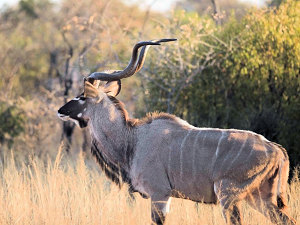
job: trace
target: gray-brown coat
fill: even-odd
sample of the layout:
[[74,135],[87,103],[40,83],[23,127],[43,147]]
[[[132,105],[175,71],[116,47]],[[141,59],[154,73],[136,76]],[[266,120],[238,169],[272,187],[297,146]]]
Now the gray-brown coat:
[[[123,105],[115,97],[120,91],[120,79],[130,76],[141,68],[149,45],[156,45],[162,42],[170,41],[170,39],[138,43],[133,50],[133,55],[128,67],[123,71],[118,71],[111,74],[103,72],[90,75],[85,81],[84,93],[72,100],[58,110],[60,118],[76,120],[81,127],[88,126],[93,140],[92,145],[92,151],[105,173],[111,180],[119,185],[123,182],[129,183],[130,192],[139,192],[144,198],[151,198],[152,206],[152,221],[157,224],[163,224],[172,197],[189,199],[196,202],[202,202],[215,204],[220,201],[226,222],[233,224],[241,224],[240,202],[244,199],[252,206],[263,213],[275,223],[295,224],[294,220],[288,216],[285,197],[289,168],[289,160],[285,149],[279,145],[269,141],[262,136],[250,131],[227,129],[199,128],[193,126],[175,116],[164,113],[157,114],[150,114],[142,120],[129,118]],[[99,86],[98,80],[110,80],[103,86]],[[137,49],[143,47],[139,57],[137,57]],[[264,204],[264,209],[260,208]]]

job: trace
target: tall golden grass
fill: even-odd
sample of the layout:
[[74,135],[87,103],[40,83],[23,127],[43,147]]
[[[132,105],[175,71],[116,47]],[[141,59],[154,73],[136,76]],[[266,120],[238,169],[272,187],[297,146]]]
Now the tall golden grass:
[[[139,195],[135,195],[136,201],[130,199],[125,186],[121,190],[115,185],[110,183],[99,171],[96,167],[90,166],[92,163],[81,154],[74,160],[62,156],[60,150],[55,161],[49,159],[45,161],[33,157],[29,163],[21,162],[17,162],[13,156],[6,156],[0,165],[0,225],[12,224],[37,225],[61,225],[66,224],[79,225],[99,224],[104,225],[111,224],[116,225],[139,224],[150,224],[150,200],[143,199]],[[177,199],[172,199],[172,203],[166,224],[171,225],[178,224],[182,225],[187,224],[191,225],[196,224],[225,224],[221,212],[221,207],[217,205],[196,204],[190,201]],[[289,199],[290,214],[298,221],[300,217],[299,211],[300,205],[300,183],[298,179],[294,179],[289,188]],[[242,209],[245,223],[253,225],[271,224],[265,217],[244,204]]]

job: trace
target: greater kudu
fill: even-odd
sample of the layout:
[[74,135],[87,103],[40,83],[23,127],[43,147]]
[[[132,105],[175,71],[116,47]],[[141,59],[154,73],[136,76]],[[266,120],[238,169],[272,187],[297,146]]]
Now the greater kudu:
[[[153,113],[142,119],[130,119],[122,103],[115,98],[120,91],[121,87],[120,79],[131,76],[142,68],[147,51],[150,45],[158,45],[163,42],[173,41],[176,39],[164,39],[156,41],[140,42],[135,45],[129,65],[122,71],[109,71],[93,73],[85,79],[83,93],[60,108],[57,113],[61,119],[72,119],[81,127],[88,126],[92,137],[92,151],[104,172],[111,180],[119,185],[123,182],[128,183],[130,192],[138,192],[145,198],[151,198],[152,206],[152,221],[157,224],[163,224],[170,205],[170,197],[185,198],[193,201],[216,204],[220,202],[227,224],[241,224],[240,202],[244,199],[252,206],[267,216],[275,223],[295,224],[294,220],[287,215],[286,196],[286,191],[289,168],[289,160],[285,149],[279,145],[267,140],[262,136],[250,131],[230,129],[197,128],[173,115],[162,113]],[[99,81],[108,81],[105,85],[99,86]],[[139,57],[137,51],[142,47]]]

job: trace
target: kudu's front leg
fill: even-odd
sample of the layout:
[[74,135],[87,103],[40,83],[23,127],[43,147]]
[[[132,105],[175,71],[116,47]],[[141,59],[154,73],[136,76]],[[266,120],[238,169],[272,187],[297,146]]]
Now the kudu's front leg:
[[166,215],[169,211],[170,201],[171,199],[168,197],[163,199],[157,200],[151,199],[151,212],[152,224],[158,225],[162,225],[164,224]]

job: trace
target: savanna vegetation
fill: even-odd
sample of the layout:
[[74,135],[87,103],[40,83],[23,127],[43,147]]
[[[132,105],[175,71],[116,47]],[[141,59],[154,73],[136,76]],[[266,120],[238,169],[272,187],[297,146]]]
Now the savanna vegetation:
[[[131,225],[150,224],[150,200],[141,198],[137,193],[134,201],[128,194],[126,185],[120,190],[117,186],[108,182],[106,178],[100,174],[98,167],[91,163],[91,159],[85,154],[80,153],[71,163],[69,156],[61,155],[66,149],[60,148],[58,155],[54,161],[50,159],[43,163],[38,157],[32,157],[28,164],[15,160],[13,155],[6,156],[6,162],[0,166],[0,172],[1,179],[0,186],[0,196],[1,200],[0,209],[0,223],[4,225],[18,224],[23,225],[38,225],[42,224],[49,225],[80,225],[84,224],[93,225]],[[191,201],[173,198],[169,214],[166,220],[166,225],[171,225],[178,224],[183,225],[200,224],[225,225],[220,205],[196,204]],[[289,186],[288,190],[290,213],[298,222],[300,218],[299,212],[300,202],[299,198],[300,192],[300,182],[296,173]],[[242,209],[245,224],[258,225],[272,225],[268,219],[254,210],[246,204],[243,204]]]
[[[89,153],[89,130],[76,128],[74,123],[59,121],[56,115],[57,110],[62,104],[82,91],[83,77],[95,71],[123,68],[127,65],[132,47],[137,41],[161,38],[177,38],[178,42],[151,48],[143,70],[133,77],[122,80],[122,90],[119,98],[124,102],[131,116],[140,117],[151,111],[163,111],[175,114],[196,126],[247,129],[261,134],[286,148],[291,162],[291,183],[289,188],[291,215],[299,221],[299,205],[300,187],[296,168],[300,163],[300,2],[291,0],[282,1],[270,0],[265,8],[252,8],[235,0],[211,1],[206,0],[198,1],[191,0],[179,1],[172,12],[163,13],[153,12],[150,7],[142,9],[119,0],[64,0],[54,3],[49,0],[20,0],[16,5],[0,8],[0,187],[0,224],[100,224],[131,224],[143,224],[150,222],[148,201],[136,196],[136,201],[130,200],[125,187],[120,191],[106,180]],[[222,224],[221,209],[217,206],[204,206],[181,200],[175,200],[167,224],[192,224],[196,221],[202,224]],[[265,219],[245,205],[244,210],[248,224],[269,224]]]

